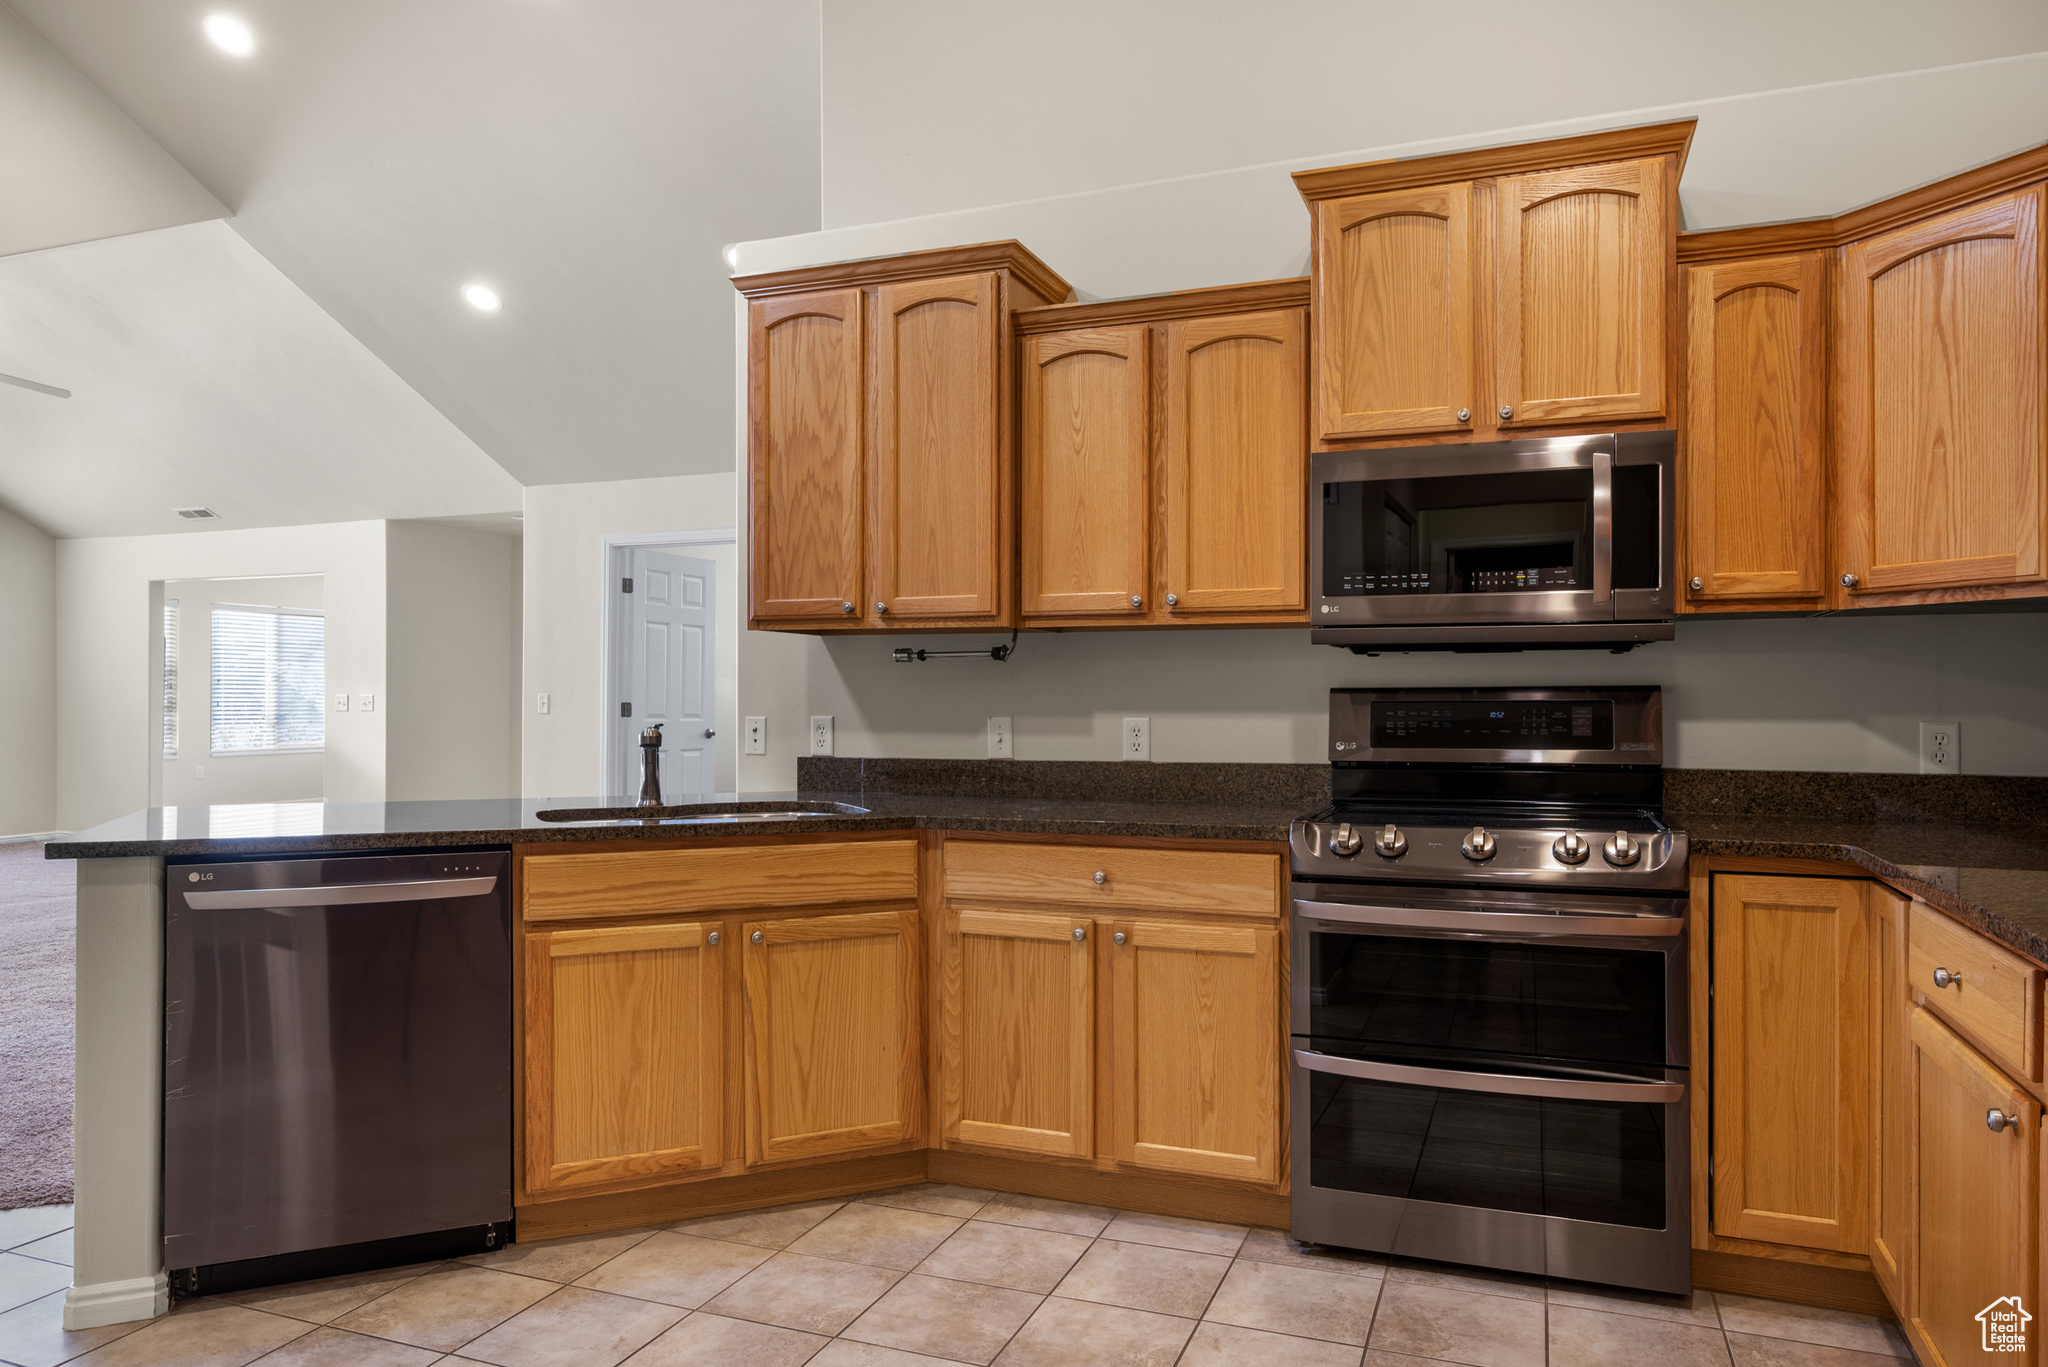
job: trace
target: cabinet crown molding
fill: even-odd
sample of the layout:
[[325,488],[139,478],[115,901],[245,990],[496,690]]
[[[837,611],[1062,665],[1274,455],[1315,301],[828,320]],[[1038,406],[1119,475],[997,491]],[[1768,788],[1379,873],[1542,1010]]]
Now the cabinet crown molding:
[[1150,322],[1307,306],[1310,302],[1310,278],[1300,277],[1253,283],[1189,289],[1153,295],[1077,303],[1067,303],[1013,312],[1013,332],[1023,336],[1079,328]]
[[1302,198],[1311,205],[1326,199],[1491,177],[1674,154],[1681,174],[1697,120],[1687,120],[1413,158],[1400,158],[1294,172],[1292,177]]
[[864,286],[997,269],[1004,270],[1044,298],[1062,300],[1072,295],[1072,285],[1016,239],[962,246],[942,248],[733,277],[734,288],[750,299],[835,287]]

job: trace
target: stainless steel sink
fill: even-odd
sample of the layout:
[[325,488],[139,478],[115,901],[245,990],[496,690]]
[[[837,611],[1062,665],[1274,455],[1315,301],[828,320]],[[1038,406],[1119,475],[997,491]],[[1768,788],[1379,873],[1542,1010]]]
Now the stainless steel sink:
[[536,819],[559,824],[598,825],[651,825],[772,822],[824,817],[867,815],[867,808],[845,803],[780,799],[690,804],[645,808],[630,806],[551,809],[534,813]]

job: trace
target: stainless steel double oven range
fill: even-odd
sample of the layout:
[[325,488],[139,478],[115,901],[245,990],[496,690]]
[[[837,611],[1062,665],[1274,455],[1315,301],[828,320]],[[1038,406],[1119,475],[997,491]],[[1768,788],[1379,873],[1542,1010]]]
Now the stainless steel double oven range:
[[1669,1292],[1689,1290],[1687,951],[1687,839],[1662,820],[1661,691],[1659,689],[1333,690],[1330,703],[1334,806],[1292,826],[1292,1235],[1299,1240]]

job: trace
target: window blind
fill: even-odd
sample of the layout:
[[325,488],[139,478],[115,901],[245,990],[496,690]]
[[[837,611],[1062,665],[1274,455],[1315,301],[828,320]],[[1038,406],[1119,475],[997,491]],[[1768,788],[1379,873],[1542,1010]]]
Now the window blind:
[[211,667],[210,748],[214,754],[257,751],[318,749],[324,745],[324,615],[304,610],[215,605],[211,623]]
[[162,755],[166,758],[177,758],[179,737],[178,726],[179,600],[165,599],[163,605],[164,652],[162,678]]

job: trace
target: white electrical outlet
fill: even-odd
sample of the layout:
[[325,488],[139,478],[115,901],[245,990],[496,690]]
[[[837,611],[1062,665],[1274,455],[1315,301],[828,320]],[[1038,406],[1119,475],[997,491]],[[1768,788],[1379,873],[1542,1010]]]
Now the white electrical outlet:
[[337,712],[345,712],[349,710],[350,695],[346,693],[340,693],[333,696],[333,709]]
[[550,714],[551,698],[549,692],[538,692],[537,697],[537,713],[543,715]]
[[1012,721],[1011,717],[988,717],[987,722],[987,756],[992,759],[1013,759],[1013,744]]
[[375,711],[375,695],[371,693],[363,693],[359,696],[358,710],[366,713]]
[[765,717],[751,716],[744,719],[744,753],[752,755],[766,755],[765,734]]
[[1919,772],[1924,773],[1960,773],[1960,725],[1953,721],[1921,721],[1919,725]]
[[832,756],[834,752],[833,717],[829,715],[810,717],[810,754],[814,756]]
[[1149,760],[1149,717],[1125,717],[1122,724],[1120,759],[1128,760]]

